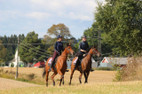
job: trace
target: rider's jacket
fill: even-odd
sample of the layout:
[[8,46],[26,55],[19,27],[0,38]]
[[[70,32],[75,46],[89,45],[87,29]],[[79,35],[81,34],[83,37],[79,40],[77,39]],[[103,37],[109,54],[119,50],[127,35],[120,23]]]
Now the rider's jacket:
[[[89,48],[88,42],[87,41],[83,41],[81,42],[79,47],[81,48],[79,49],[85,50],[87,52]],[[82,53],[85,53],[83,52],[79,51]]]
[[60,55],[61,53],[62,52],[64,48],[63,47],[63,43],[61,41],[57,41],[55,44],[54,50],[55,49]]

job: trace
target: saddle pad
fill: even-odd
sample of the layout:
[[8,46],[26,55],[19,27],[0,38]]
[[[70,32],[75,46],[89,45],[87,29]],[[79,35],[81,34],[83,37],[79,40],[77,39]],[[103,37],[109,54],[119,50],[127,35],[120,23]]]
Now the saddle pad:
[[52,58],[50,58],[48,62],[48,64],[52,64]]
[[75,65],[78,59],[78,56],[73,62],[74,66]]

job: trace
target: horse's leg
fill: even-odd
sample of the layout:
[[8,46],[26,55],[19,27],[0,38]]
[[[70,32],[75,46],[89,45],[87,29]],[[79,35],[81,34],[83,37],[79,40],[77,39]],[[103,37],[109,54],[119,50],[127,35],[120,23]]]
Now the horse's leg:
[[82,72],[80,70],[80,74],[79,79],[80,85],[82,82],[81,80],[82,76]]
[[88,83],[88,79],[90,71],[87,71],[86,74],[86,83]]
[[64,75],[63,74],[59,69],[58,72],[61,76],[59,86],[61,86],[62,80],[64,79]]
[[[62,82],[63,86],[64,84],[64,78],[63,76]],[[64,71],[63,75],[66,73]]]
[[54,78],[57,74],[57,72],[54,72],[51,77],[51,78],[53,82],[53,86],[55,86],[55,83]]
[[48,79],[49,73],[50,72],[46,71],[46,86],[48,86]]
[[85,82],[83,83],[87,83],[87,76],[86,71],[84,72]]
[[71,85],[71,83],[73,76],[75,70],[73,69],[75,68],[71,69],[70,81],[69,85]]
[[63,77],[62,83],[64,86],[64,79]]

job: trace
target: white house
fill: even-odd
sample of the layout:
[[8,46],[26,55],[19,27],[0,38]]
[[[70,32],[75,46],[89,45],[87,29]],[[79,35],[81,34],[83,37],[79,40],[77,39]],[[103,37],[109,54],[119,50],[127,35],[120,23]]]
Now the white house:
[[98,62],[95,61],[93,57],[92,60],[92,68],[97,68],[98,66]]
[[[20,60],[20,56],[18,56],[18,51],[17,49],[15,55],[15,56],[13,60],[9,63],[9,67],[11,67],[13,63],[13,67],[16,67],[17,66],[17,62],[19,63],[19,65],[24,65],[24,62]],[[17,60],[17,56],[18,58],[18,62]]]
[[104,57],[102,61],[101,62],[99,67],[110,67],[110,68],[114,66],[112,65],[117,65],[121,67],[126,66],[127,62],[128,62],[128,58],[126,57]]

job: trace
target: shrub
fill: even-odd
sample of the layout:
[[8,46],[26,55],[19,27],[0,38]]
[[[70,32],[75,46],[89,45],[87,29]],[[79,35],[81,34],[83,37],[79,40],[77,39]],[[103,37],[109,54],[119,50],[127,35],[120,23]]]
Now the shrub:
[[132,57],[128,59],[128,63],[127,63],[126,67],[122,68],[121,70],[117,71],[115,78],[116,81],[123,81],[138,80],[142,80],[142,72],[141,74],[142,70],[142,57]]

